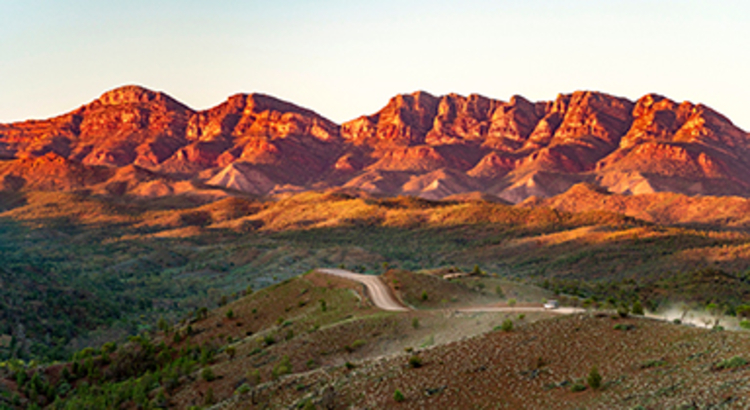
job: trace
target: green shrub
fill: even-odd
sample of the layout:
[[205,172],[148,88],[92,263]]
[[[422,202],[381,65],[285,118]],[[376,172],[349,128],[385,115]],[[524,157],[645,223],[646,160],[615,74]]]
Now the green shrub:
[[635,325],[627,323],[618,323],[614,327],[613,326],[614,330],[626,331],[633,330],[637,327]]
[[515,298],[512,298],[508,300],[508,304],[510,307],[514,307],[516,305],[517,301]]
[[405,399],[405,397],[402,392],[398,389],[396,389],[393,396],[395,401],[398,402],[403,402]]
[[201,376],[205,381],[210,382],[216,379],[216,377],[214,373],[210,367],[207,367],[202,370],[201,375]]
[[251,388],[247,383],[244,383],[240,386],[239,386],[235,392],[235,394],[244,395],[250,392]]
[[505,332],[509,332],[513,330],[513,324],[512,320],[508,319],[504,320],[499,329]]
[[411,355],[408,361],[410,367],[414,368],[418,368],[422,366],[422,359],[417,355]]
[[645,362],[640,365],[641,369],[660,367],[666,365],[667,363],[665,360],[661,359],[652,359],[654,360],[649,360]]
[[739,325],[742,329],[749,330],[750,330],[750,320],[746,319],[744,319],[740,321]]
[[351,370],[355,368],[356,366],[352,363],[348,361],[346,362],[345,363],[345,368],[349,370]]
[[423,301],[427,301],[428,299],[428,295],[426,291],[423,291],[421,295],[421,300]]
[[229,309],[226,313],[226,317],[231,320],[235,317],[235,315],[232,309]]
[[259,370],[257,369],[251,369],[253,370],[248,370],[246,374],[246,378],[248,381],[252,386],[257,386],[261,381],[261,375]]
[[364,346],[366,343],[364,340],[360,339],[356,340],[352,343],[352,348],[354,349],[358,349]]
[[284,355],[280,361],[274,367],[272,371],[272,376],[274,380],[281,376],[291,373],[292,369],[289,356]]
[[737,368],[742,367],[748,364],[748,361],[744,358],[739,356],[735,356],[728,359],[723,360],[720,362],[714,365],[714,369],[718,370],[733,369]]
[[645,314],[643,307],[640,301],[635,301],[632,306],[632,314],[637,315],[641,316]]
[[502,299],[505,298],[505,295],[503,291],[501,286],[497,285],[495,289],[495,292],[498,297]]
[[113,342],[107,342],[109,343],[105,343],[102,347],[102,351],[106,353],[114,353],[117,349],[117,343]]
[[571,392],[579,392],[583,391],[587,389],[587,386],[581,383],[576,382],[570,388]]
[[417,318],[413,318],[412,322],[412,326],[414,329],[418,329],[420,324],[419,323],[419,319]]
[[266,335],[265,335],[263,340],[265,345],[269,346],[275,343],[276,342],[273,336],[273,335],[268,334]]
[[601,387],[602,377],[599,373],[598,370],[597,366],[593,366],[591,369],[587,378],[587,382],[589,386],[593,389],[597,390]]

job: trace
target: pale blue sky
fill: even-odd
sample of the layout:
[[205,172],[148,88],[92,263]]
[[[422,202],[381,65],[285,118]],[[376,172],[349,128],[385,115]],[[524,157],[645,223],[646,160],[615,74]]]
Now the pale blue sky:
[[706,103],[729,117],[745,130],[750,129],[750,1],[633,0],[556,1],[444,1],[340,0],[298,1],[85,0],[71,1],[0,0],[0,122],[44,118],[70,110],[119,85],[138,84],[165,92],[196,109],[207,108],[238,92],[263,92],[309,107],[339,123],[380,109],[393,94],[424,90],[436,94],[473,92],[505,100],[518,93],[534,100],[554,99],[557,94],[581,90],[596,90],[635,99],[648,92],[658,92],[674,99]]

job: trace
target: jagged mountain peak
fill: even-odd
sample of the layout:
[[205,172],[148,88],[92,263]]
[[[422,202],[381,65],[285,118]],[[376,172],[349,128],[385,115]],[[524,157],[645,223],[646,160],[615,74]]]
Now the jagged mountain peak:
[[[70,113],[47,120],[0,125],[0,158],[32,159],[52,153],[73,164],[96,165],[119,168],[133,165],[174,178],[209,180],[234,188],[254,185],[246,181],[262,181],[262,188],[293,186],[295,190],[358,185],[384,194],[425,193],[414,186],[436,184],[429,194],[436,197],[465,189],[485,192],[514,201],[522,201],[529,195],[554,196],[583,181],[621,193],[671,191],[689,194],[726,194],[750,196],[750,136],[721,114],[705,105],[674,101],[660,94],[647,94],[635,101],[598,91],[582,90],[558,95],[554,100],[533,102],[518,94],[505,101],[476,94],[463,95],[455,93],[437,96],[424,91],[395,95],[378,111],[338,125],[309,109],[263,93],[239,93],[214,107],[196,112],[166,94],[132,84],[105,92],[99,99]],[[56,186],[51,184],[21,184],[23,175],[15,171],[8,186]],[[10,167],[0,167],[0,179],[4,174]]]
[[163,105],[170,109],[190,109],[167,94],[159,91],[154,91],[139,85],[124,85],[105,92],[93,103],[105,106],[115,106],[127,104]]

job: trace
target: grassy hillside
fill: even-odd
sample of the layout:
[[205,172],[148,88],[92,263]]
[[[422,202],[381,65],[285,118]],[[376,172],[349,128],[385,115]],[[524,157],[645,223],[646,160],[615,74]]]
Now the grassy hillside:
[[[508,314],[462,315],[445,316],[443,311],[383,312],[375,309],[366,298],[361,285],[339,278],[312,272],[277,284],[238,299],[214,310],[199,309],[176,323],[160,322],[160,330],[142,333],[119,346],[108,344],[99,349],[86,348],[76,353],[72,362],[29,369],[12,362],[5,370],[3,384],[9,386],[8,401],[18,406],[47,405],[54,403],[53,408],[77,409],[84,408],[151,408],[158,407],[183,408],[206,405],[231,398],[236,391],[274,384],[289,374],[323,374],[342,368],[352,368],[354,363],[449,343],[485,332],[502,324]],[[519,323],[529,323],[551,315],[543,312],[526,315]],[[464,293],[469,301],[484,296],[467,288]],[[407,272],[399,272],[400,277],[423,276]]]
[[[567,316],[551,312],[462,314],[424,305],[410,312],[382,312],[371,306],[357,283],[312,272],[260,290],[213,310],[200,309],[174,323],[160,322],[160,330],[145,332],[120,345],[110,344],[77,352],[72,362],[31,368],[13,364],[2,371],[0,408],[18,409],[39,406],[58,409],[105,408],[141,409],[168,408],[274,408],[341,409],[365,405],[369,408],[506,408],[510,409],[641,408],[743,408],[749,405],[746,379],[750,376],[750,333],[742,331],[707,330],[637,317],[624,317],[603,311]],[[492,278],[474,277],[455,282],[402,270],[390,270],[386,278],[398,280],[402,295],[416,294],[427,285],[436,296],[441,289],[458,293],[470,304],[491,297],[475,284]],[[504,289],[521,297],[545,293],[529,286],[504,282]],[[594,368],[601,379],[591,376]]]
[[[481,201],[435,202],[406,197],[385,199],[352,196],[340,193],[305,193],[272,199],[232,198],[210,201],[203,197],[178,196],[153,200],[105,197],[81,193],[25,192],[0,195],[0,305],[0,337],[14,337],[12,346],[0,347],[0,357],[59,359],[85,346],[93,346],[153,327],[159,318],[173,320],[200,307],[214,308],[224,299],[232,301],[248,288],[261,289],[320,266],[340,266],[368,273],[382,273],[384,262],[395,268],[418,270],[453,266],[467,272],[476,265],[493,278],[541,284],[546,278],[563,288],[572,280],[582,289],[612,282],[633,281],[644,284],[692,272],[708,267],[741,279],[750,265],[750,238],[745,231],[660,226],[607,212],[569,213],[541,208],[525,208]],[[686,286],[661,286],[653,297],[637,292],[640,297],[659,301],[679,296]],[[428,298],[427,307],[432,307],[451,297]],[[487,282],[484,293],[491,297],[497,285]],[[733,296],[731,304],[743,303],[744,293]],[[706,287],[700,286],[689,291],[697,293]],[[419,303],[420,294],[408,296]],[[581,296],[599,295],[589,290]]]

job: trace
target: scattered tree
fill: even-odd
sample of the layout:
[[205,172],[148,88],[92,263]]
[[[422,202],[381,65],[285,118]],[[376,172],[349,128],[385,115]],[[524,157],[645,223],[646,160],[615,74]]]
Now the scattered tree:
[[641,316],[645,314],[643,307],[640,301],[637,300],[633,303],[632,308],[632,313],[635,315],[639,315]]
[[601,387],[602,377],[599,373],[598,370],[597,366],[593,366],[591,369],[587,378],[587,382],[589,386],[593,389],[597,390]]

